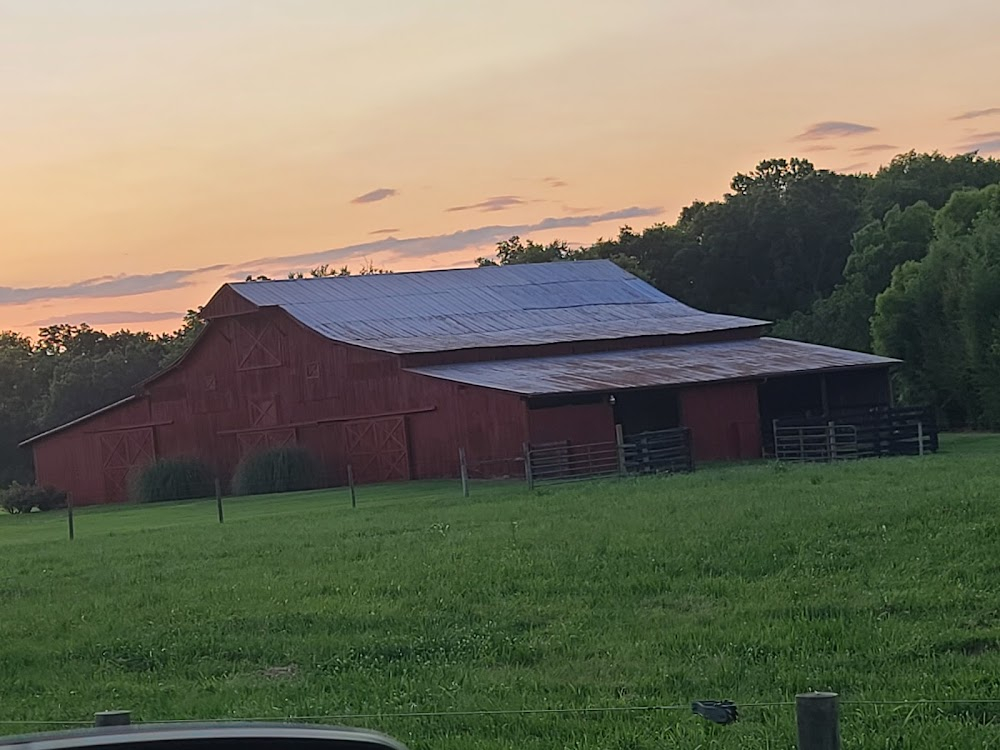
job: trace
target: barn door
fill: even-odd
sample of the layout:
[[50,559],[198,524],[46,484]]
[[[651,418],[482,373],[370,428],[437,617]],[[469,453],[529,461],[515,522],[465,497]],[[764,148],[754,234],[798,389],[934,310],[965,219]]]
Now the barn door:
[[410,469],[406,428],[404,416],[345,423],[345,434],[348,459],[351,464],[355,479],[359,483],[370,483],[406,480],[410,478]]
[[152,428],[135,429],[99,434],[106,499],[109,502],[124,502],[128,495],[128,479],[132,471],[155,460],[155,451]]

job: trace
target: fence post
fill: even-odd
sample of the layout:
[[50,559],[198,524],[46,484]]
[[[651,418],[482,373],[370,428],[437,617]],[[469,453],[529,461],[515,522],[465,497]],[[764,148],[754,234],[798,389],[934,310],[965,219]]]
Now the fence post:
[[625,447],[623,433],[623,429],[621,424],[615,424],[617,456],[617,460],[619,477],[626,478],[627,470],[625,456]]
[[215,489],[218,520],[220,524],[224,522],[223,500],[222,497],[221,482],[217,476],[215,479]]
[[813,692],[796,695],[796,706],[798,741],[798,750],[841,750],[838,713],[838,694],[829,692]]
[[827,428],[828,456],[829,461],[835,461],[837,457],[836,430],[835,421],[829,421]]
[[464,447],[460,447],[459,449],[460,471],[463,497],[468,498],[469,496],[469,483],[467,461]]
[[534,483],[531,462],[531,454],[530,447],[528,442],[524,442],[523,446],[525,473],[525,477],[528,489],[533,491]]
[[131,717],[129,711],[103,711],[95,714],[94,726],[97,727],[123,726],[127,726],[131,724]]
[[68,529],[69,539],[72,541],[75,537],[75,532],[72,497],[71,493],[67,493],[67,511]]
[[918,452],[920,457],[924,457],[924,438],[923,423],[921,419],[917,424],[918,442]]
[[352,508],[356,508],[356,494],[352,467],[349,463],[347,466],[347,476],[350,493]]

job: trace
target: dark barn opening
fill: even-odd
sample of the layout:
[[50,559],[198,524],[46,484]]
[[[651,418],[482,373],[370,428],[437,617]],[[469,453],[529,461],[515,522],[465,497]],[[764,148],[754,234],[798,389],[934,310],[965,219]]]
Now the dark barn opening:
[[680,406],[678,392],[674,389],[647,389],[614,393],[614,413],[616,423],[621,425],[624,435],[630,435],[680,427]]

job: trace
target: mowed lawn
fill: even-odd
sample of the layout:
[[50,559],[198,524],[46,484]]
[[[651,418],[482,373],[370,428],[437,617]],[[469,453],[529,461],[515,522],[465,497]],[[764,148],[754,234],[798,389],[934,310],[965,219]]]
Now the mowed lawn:
[[[562,486],[529,492],[522,486],[473,486],[472,498],[463,499],[455,482],[359,489],[356,510],[344,491],[227,500],[225,525],[217,524],[214,501],[77,511],[75,542],[67,541],[65,513],[0,518],[0,721],[88,720],[97,709],[128,708],[137,720],[356,715],[381,715],[325,721],[382,729],[416,748],[793,748],[795,710],[786,704],[800,691],[825,688],[841,693],[845,748],[966,748],[999,746],[1000,729],[1000,436],[944,438],[938,456],[784,468],[770,463],[704,469],[688,476]],[[745,705],[735,725],[716,726],[690,714],[690,700],[729,699]],[[659,711],[402,716],[406,713],[656,706],[683,706]],[[921,698],[951,701],[917,706],[867,703]],[[0,724],[5,733],[42,729],[34,725]]]

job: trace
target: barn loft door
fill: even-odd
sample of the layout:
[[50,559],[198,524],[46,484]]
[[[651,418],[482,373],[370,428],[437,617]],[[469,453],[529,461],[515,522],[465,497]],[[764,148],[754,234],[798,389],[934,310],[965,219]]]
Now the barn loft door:
[[393,417],[345,423],[345,431],[348,459],[351,464],[355,479],[358,483],[370,483],[406,480],[410,478],[410,467],[405,417]]
[[106,498],[108,502],[125,502],[128,494],[128,478],[132,471],[155,460],[155,451],[152,428],[142,428],[130,430],[104,433],[99,435]]

